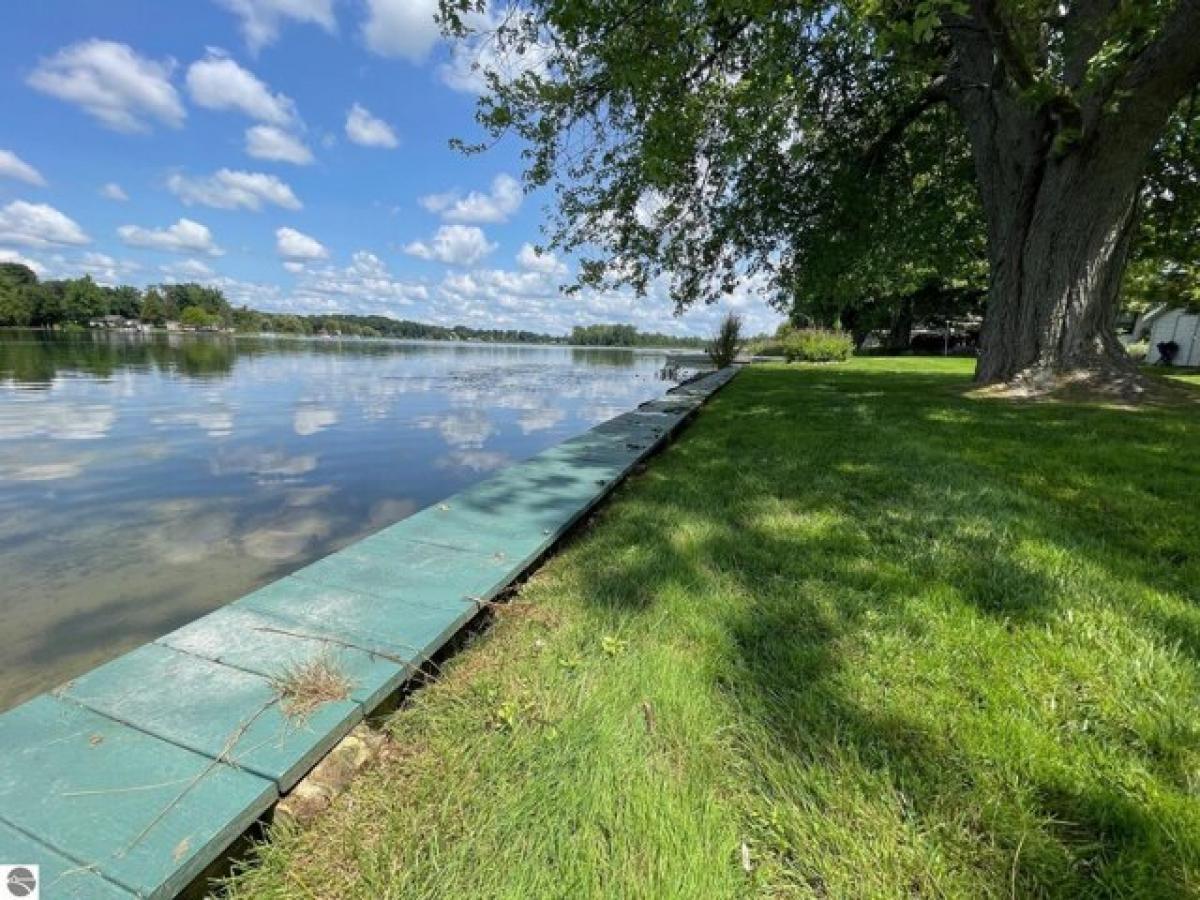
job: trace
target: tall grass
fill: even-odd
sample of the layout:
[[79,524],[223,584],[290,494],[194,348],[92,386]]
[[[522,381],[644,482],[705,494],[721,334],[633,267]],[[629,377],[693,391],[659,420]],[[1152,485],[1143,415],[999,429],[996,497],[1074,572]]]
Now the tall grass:
[[730,311],[723,318],[714,337],[706,349],[706,353],[716,368],[723,368],[732,364],[741,348],[742,318],[738,315]]

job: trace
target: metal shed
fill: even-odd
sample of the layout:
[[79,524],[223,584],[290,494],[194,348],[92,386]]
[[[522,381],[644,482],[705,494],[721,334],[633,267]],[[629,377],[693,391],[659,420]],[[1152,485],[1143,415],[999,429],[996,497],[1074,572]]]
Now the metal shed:
[[1147,356],[1147,363],[1159,363],[1160,355],[1157,344],[1173,341],[1179,346],[1179,351],[1172,364],[1176,366],[1200,366],[1200,313],[1192,312],[1182,308],[1173,308],[1165,311],[1155,318],[1149,332],[1149,350]]

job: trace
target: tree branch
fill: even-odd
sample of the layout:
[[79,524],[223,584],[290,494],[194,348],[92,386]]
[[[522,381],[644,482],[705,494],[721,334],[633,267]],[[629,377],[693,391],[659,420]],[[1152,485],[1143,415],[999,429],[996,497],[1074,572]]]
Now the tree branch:
[[1181,0],[1163,24],[1157,37],[1143,49],[1116,87],[1115,95],[1123,98],[1122,107],[1125,115],[1138,116],[1142,114],[1169,114],[1200,80],[1200,54],[1195,50],[1200,44],[1200,0]]
[[706,76],[717,63],[723,59],[726,53],[733,43],[754,23],[754,19],[747,17],[733,24],[728,33],[721,35],[714,35],[713,44],[710,50],[690,71],[685,74],[684,82],[690,89],[701,76]]
[[882,160],[887,150],[899,140],[907,129],[930,108],[948,99],[946,88],[948,79],[946,75],[938,75],[906,108],[901,111],[891,125],[872,142],[863,157],[863,165],[868,174],[873,173]]
[[972,6],[975,16],[986,28],[997,53],[1015,84],[1022,90],[1028,90],[1036,83],[1037,78],[1027,58],[1020,48],[1007,24],[1005,23],[995,0],[974,0]]

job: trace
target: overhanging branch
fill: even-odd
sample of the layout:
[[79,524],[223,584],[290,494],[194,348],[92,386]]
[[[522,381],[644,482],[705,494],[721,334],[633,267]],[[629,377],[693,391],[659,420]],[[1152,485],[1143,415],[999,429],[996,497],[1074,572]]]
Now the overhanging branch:
[[918,97],[902,110],[889,127],[877,137],[864,154],[863,164],[868,174],[872,173],[882,161],[885,154],[903,135],[906,130],[930,108],[948,99],[946,88],[947,76],[939,75],[924,89]]
[[1180,0],[1163,23],[1156,38],[1139,53],[1117,87],[1115,92],[1135,102],[1126,104],[1127,111],[1135,115],[1145,105],[1161,107],[1169,111],[1200,81],[1200,53],[1195,52],[1200,40],[1200,0]]

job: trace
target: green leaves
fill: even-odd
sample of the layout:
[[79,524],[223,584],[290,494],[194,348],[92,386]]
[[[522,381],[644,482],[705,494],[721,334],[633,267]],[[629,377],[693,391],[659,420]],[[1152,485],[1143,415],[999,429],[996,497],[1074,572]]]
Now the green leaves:
[[[716,299],[751,282],[781,309],[828,324],[857,311],[867,320],[888,319],[897,301],[938,285],[950,291],[987,284],[985,233],[968,136],[959,117],[927,104],[911,111],[932,84],[940,83],[937,99],[955,98],[957,111],[991,93],[1016,115],[1054,120],[1046,145],[1059,160],[1077,151],[1088,134],[1081,118],[1160,32],[1175,5],[1171,0],[1118,3],[1093,15],[1071,4],[1068,16],[1052,0],[810,0],[796,4],[764,0],[530,0],[520,15],[500,23],[494,46],[537,49],[545,64],[534,69],[514,63],[512,80],[493,79],[491,94],[481,100],[477,118],[490,138],[514,136],[523,142],[530,186],[553,185],[556,193],[547,245],[583,257],[573,289],[629,286],[640,295],[665,288],[677,310]],[[466,22],[480,0],[442,0]],[[969,51],[976,52],[970,73],[961,68]],[[884,151],[869,153],[883,136]]]
[[867,4],[865,14],[872,22],[878,31],[877,53],[881,56],[891,53],[904,55],[907,51],[932,44],[948,15],[963,16],[969,11],[966,3],[961,0],[918,0],[911,3],[872,2]]
[[1155,151],[1150,172],[1142,191],[1138,230],[1125,280],[1123,295],[1127,307],[1137,311],[1159,302],[1190,306],[1200,302],[1200,194],[1200,99],[1195,93],[1177,109]]

